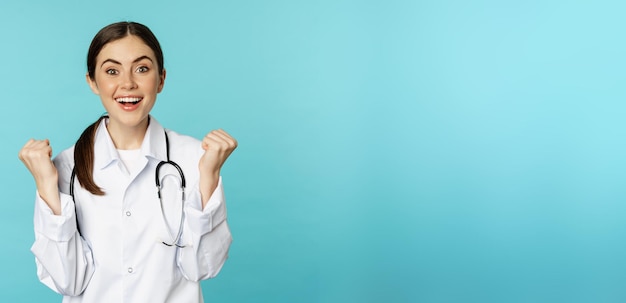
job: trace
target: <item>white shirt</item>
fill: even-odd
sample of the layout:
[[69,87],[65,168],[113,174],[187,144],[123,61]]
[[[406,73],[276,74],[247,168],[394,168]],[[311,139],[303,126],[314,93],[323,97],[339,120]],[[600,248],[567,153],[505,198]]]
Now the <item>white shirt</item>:
[[64,296],[63,302],[177,302],[204,302],[199,281],[216,276],[225,262],[232,239],[226,220],[226,210],[221,177],[216,189],[203,210],[198,185],[199,178],[198,161],[204,152],[198,140],[168,130],[170,158],[182,168],[186,181],[183,230],[180,242],[185,248],[165,246],[162,241],[170,242],[176,236],[181,218],[181,205],[180,178],[177,170],[170,165],[163,166],[159,175],[163,183],[163,201],[168,225],[164,223],[155,183],[155,167],[161,161],[166,160],[166,147],[164,129],[152,116],[142,146],[139,168],[128,175],[109,135],[104,119],[96,132],[94,147],[94,181],[105,192],[105,196],[96,196],[83,189],[76,179],[74,187],[75,203],[69,193],[69,182],[74,163],[72,146],[53,159],[58,171],[62,214],[56,217],[37,193],[34,216],[35,242],[31,249],[36,258],[38,278],[46,285]]
[[142,156],[141,149],[126,150],[118,149],[117,150],[120,159],[124,165],[127,170],[128,174],[135,173],[137,169],[139,169],[141,164],[144,164],[140,160]]

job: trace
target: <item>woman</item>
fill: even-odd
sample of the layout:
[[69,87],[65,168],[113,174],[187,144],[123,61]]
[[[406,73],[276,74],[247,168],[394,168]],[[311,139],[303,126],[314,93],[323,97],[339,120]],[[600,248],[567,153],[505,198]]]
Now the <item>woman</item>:
[[[163,87],[166,75],[160,45],[150,30],[143,25],[131,22],[120,22],[104,27],[94,38],[88,51],[86,79],[93,92],[99,96],[108,115],[101,118],[85,130],[75,145],[51,160],[52,151],[48,140],[29,140],[19,153],[19,157],[34,177],[37,188],[34,222],[35,240],[32,250],[36,258],[38,276],[43,283],[64,296],[63,302],[203,302],[199,281],[216,276],[226,260],[232,239],[226,220],[226,210],[219,170],[237,145],[236,140],[222,130],[211,131],[200,141],[163,128],[149,113]],[[155,185],[162,189],[157,193]]]

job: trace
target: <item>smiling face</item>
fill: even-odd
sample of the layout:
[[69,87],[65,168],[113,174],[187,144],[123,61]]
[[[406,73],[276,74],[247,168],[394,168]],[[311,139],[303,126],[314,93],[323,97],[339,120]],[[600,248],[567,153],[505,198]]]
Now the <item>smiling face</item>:
[[165,77],[165,70],[159,75],[159,67],[153,50],[138,37],[131,35],[111,42],[105,45],[97,56],[93,79],[87,74],[87,80],[93,92],[99,96],[109,116],[109,122],[108,127],[109,131],[123,131],[130,128],[146,130],[148,123],[148,116],[155,103],[157,95],[163,88]]

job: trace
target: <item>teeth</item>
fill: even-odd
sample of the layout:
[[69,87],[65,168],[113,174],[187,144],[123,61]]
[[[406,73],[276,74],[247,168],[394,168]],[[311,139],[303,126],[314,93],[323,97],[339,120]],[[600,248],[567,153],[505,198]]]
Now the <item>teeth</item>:
[[141,101],[142,98],[136,97],[123,97],[119,98],[116,98],[115,100],[120,103],[126,103],[130,102],[135,103]]

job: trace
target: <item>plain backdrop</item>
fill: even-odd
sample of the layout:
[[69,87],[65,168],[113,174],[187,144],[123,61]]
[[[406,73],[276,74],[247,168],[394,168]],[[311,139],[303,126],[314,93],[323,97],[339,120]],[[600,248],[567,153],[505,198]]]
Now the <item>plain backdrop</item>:
[[510,1],[398,0],[130,1],[7,1],[0,2],[1,189],[4,197],[0,205],[0,302],[60,302],[61,298],[38,281],[31,246],[34,238],[32,222],[35,187],[32,178],[16,155],[28,138],[50,138],[55,154],[72,145],[85,127],[103,113],[103,106],[85,83],[85,58],[89,43],[98,30],[109,23],[126,20],[147,24],[161,41],[165,54],[166,84],[152,113],[165,127],[200,138],[213,128],[224,128],[241,142],[223,170],[230,224],[234,239],[229,258],[218,278],[202,282],[206,302],[626,302],[626,280],[626,98],[624,82],[626,50],[624,1]]

